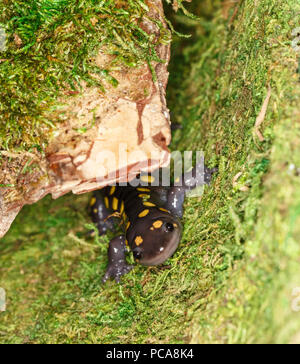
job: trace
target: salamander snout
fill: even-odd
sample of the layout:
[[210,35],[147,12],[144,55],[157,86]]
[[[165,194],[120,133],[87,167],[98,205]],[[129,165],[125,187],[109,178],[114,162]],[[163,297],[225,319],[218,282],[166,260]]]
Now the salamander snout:
[[148,221],[137,229],[136,234],[132,248],[133,254],[135,258],[140,264],[148,266],[160,265],[161,264],[173,255],[177,248],[181,239],[182,230],[182,226],[179,220],[170,216],[166,217],[164,216]]

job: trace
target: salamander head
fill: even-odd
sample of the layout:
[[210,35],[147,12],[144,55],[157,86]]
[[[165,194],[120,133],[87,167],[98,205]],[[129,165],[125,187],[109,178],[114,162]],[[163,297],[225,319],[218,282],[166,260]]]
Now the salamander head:
[[142,219],[137,220],[134,227],[129,234],[131,237],[130,244],[134,257],[140,264],[148,266],[160,265],[161,264],[173,255],[177,248],[181,239],[182,229],[182,225],[178,219],[168,213],[162,213],[157,211]]

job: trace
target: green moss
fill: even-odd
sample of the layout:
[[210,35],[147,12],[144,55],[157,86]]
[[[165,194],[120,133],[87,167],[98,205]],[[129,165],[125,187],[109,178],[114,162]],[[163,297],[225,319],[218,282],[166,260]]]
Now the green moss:
[[[101,92],[105,92],[103,85],[104,80],[117,87],[118,81],[110,76],[110,69],[116,70],[121,64],[132,68],[146,62],[160,61],[154,47],[159,43],[170,43],[171,33],[165,30],[162,23],[147,16],[148,8],[146,0],[106,1],[85,0],[81,1],[69,0],[0,0],[0,24],[7,33],[6,51],[1,52],[0,71],[0,149],[28,150],[38,147],[44,148],[48,140],[49,132],[60,121],[48,116],[55,109],[58,96],[69,94],[80,88],[81,81],[85,81],[88,86],[97,86]],[[105,69],[98,68],[92,60],[98,53],[100,48],[114,56],[111,64]],[[154,22],[163,30],[160,38],[156,40],[154,34],[148,34],[139,26],[144,18]],[[180,1],[180,8],[184,9]]]
[[[203,15],[198,26],[176,14],[177,29],[181,32],[194,32],[191,40],[174,39],[170,81],[168,95],[173,121],[182,123],[183,129],[174,133],[172,149],[204,150],[208,165],[219,165],[219,173],[201,199],[188,199],[185,210],[183,240],[174,257],[168,261],[169,267],[146,268],[138,266],[117,285],[112,281],[102,286],[101,279],[107,262],[106,251],[108,236],[96,241],[86,239],[84,225],[90,220],[82,206],[88,201],[88,196],[75,197],[70,195],[54,202],[47,198],[35,205],[25,208],[1,243],[0,285],[6,289],[8,297],[7,311],[0,316],[0,341],[5,342],[91,342],[110,343],[197,342],[240,343],[263,342],[299,342],[299,314],[291,309],[293,288],[299,287],[300,183],[299,175],[300,161],[299,149],[300,141],[299,105],[300,89],[296,57],[290,45],[291,32],[299,20],[299,7],[296,0],[289,0],[279,3],[275,0],[245,1],[235,8],[230,9],[226,19],[221,15],[226,13],[220,2],[206,0],[206,8],[214,11],[214,17],[202,11],[202,4],[196,3],[193,9]],[[256,118],[266,97],[268,83],[273,90],[267,113],[261,129],[266,141],[261,143],[253,131]]]

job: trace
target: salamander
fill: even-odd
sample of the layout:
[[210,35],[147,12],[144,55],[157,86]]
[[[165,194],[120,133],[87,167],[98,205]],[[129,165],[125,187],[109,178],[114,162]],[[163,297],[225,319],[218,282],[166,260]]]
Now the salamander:
[[139,175],[134,182],[125,186],[117,185],[105,187],[104,189],[94,192],[90,204],[92,221],[96,224],[100,235],[114,229],[114,220],[112,216],[118,216],[121,220],[124,232],[110,241],[108,251],[108,266],[102,282],[107,281],[110,277],[119,282],[122,275],[127,273],[134,267],[126,262],[126,251],[131,250],[136,262],[146,266],[160,265],[173,255],[179,244],[182,234],[182,225],[180,220],[183,214],[183,204],[187,192],[202,184],[209,184],[213,175],[218,169],[203,168],[201,174],[196,166],[184,177],[181,186],[162,187],[160,180],[157,186],[153,186],[154,179],[153,175],[145,174]]

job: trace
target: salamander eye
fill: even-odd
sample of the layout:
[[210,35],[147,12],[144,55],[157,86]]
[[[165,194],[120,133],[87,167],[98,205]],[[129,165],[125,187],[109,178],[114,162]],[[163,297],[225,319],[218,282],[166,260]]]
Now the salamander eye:
[[166,231],[169,232],[173,232],[174,230],[174,225],[171,223],[166,223],[165,226]]
[[137,248],[133,250],[133,255],[135,259],[141,259],[143,255],[141,249]]

